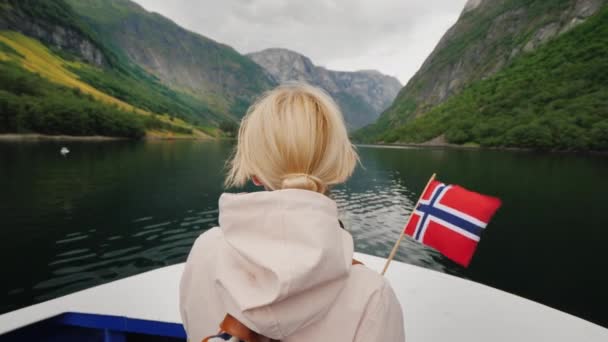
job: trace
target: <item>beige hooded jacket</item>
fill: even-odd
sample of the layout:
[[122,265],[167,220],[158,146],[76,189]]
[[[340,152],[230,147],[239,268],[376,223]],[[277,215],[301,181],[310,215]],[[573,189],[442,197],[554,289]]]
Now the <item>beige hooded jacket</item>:
[[183,322],[190,342],[200,342],[204,337],[217,333],[220,322],[228,312],[251,329],[265,336],[286,342],[361,341],[404,341],[403,317],[400,305],[388,282],[378,274],[362,265],[352,266],[353,248],[352,236],[339,226],[335,201],[319,193],[303,190],[289,189],[241,194],[223,194],[219,201],[219,226],[208,231],[197,239],[188,258],[180,285],[180,306]]

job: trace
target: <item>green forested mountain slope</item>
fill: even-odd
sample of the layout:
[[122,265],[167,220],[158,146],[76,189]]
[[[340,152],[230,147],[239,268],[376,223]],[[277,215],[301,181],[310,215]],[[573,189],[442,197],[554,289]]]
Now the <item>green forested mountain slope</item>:
[[[146,131],[188,133],[192,132],[192,126],[176,118],[183,114],[178,108],[179,102],[161,96],[171,91],[141,69],[121,65],[119,59],[95,40],[95,36],[64,1],[4,0],[0,4],[0,68],[2,72],[0,79],[0,133],[19,133],[36,132],[54,134],[90,135],[97,134],[117,136],[141,137]],[[127,89],[127,84],[120,85],[126,90],[123,94],[105,92],[82,80],[77,74],[83,72],[101,75],[111,81],[110,70],[144,91],[135,88]],[[138,98],[138,102],[130,103],[121,97],[124,93]],[[162,108],[162,101],[169,103],[168,107]]]
[[207,103],[213,111],[237,118],[241,117],[254,97],[273,86],[274,82],[266,75],[262,68],[230,47],[184,29],[168,19],[158,14],[148,12],[138,5],[128,0],[66,0],[74,9],[92,28],[106,46],[125,55],[132,62],[158,77],[166,84],[175,89],[189,93]]
[[[0,15],[0,28],[15,30],[38,39],[62,52],[69,52],[97,67],[74,71],[82,78],[96,87],[133,104],[157,113],[164,113],[199,123],[208,122],[218,122],[226,118],[226,113],[213,109],[207,100],[177,89],[173,89],[162,83],[160,79],[145,70],[140,66],[131,62],[123,50],[115,46],[111,39],[98,32],[97,27],[93,26],[72,9],[71,5],[62,0],[45,1],[37,0],[8,0]],[[85,2],[77,2],[82,6]]]
[[[443,103],[432,108],[424,115],[395,128],[389,128],[363,138],[369,141],[402,142],[424,142],[440,136],[450,143],[461,144],[471,143],[486,146],[506,146],[568,150],[608,150],[608,6],[603,6],[599,12],[571,30],[549,41],[532,52],[525,53],[512,61],[509,65],[490,78],[475,82]],[[409,103],[409,108],[415,111],[416,103]],[[395,107],[403,105],[396,101]]]
[[145,134],[145,125],[138,115],[132,114],[126,110],[97,101],[92,96],[85,93],[76,88],[71,88],[54,83],[34,73],[28,71],[17,62],[23,56],[6,43],[0,41],[0,83],[3,87],[0,91],[0,133],[18,133],[33,132],[51,134],[86,135],[98,135],[140,138]]
[[138,138],[144,135],[146,131],[160,131],[189,134],[193,133],[192,126],[178,119],[162,116],[139,108],[97,89],[79,78],[72,70],[92,68],[89,64],[78,61],[68,61],[54,53],[37,40],[14,31],[0,31],[0,133],[25,133],[32,132],[52,134],[91,135],[105,135]]
[[[427,114],[438,105],[459,94],[476,82],[487,79],[512,64],[522,56],[531,53],[548,42],[582,23],[597,12],[608,1],[604,0],[469,0],[458,21],[447,32],[417,73],[400,92],[393,104],[384,112],[376,123],[356,132],[355,138],[364,141],[380,141],[401,139],[395,135],[396,128]],[[412,139],[403,137],[401,141],[412,141]]]
[[[112,135],[142,136],[144,131],[156,134],[166,132],[203,134],[201,130],[214,135],[220,123],[236,120],[243,115],[253,97],[272,86],[272,82],[257,65],[231,48],[185,30],[160,15],[146,12],[143,8],[129,1],[1,0],[0,5],[0,63],[5,77],[0,79],[0,132],[38,132],[54,134],[106,134],[111,131],[90,121],[79,132],[76,125],[70,126],[68,111],[73,112],[75,120],[91,121],[96,116],[112,117],[115,122],[131,122],[136,133],[123,134],[113,130]],[[171,69],[156,68],[147,62],[162,60],[170,64]],[[60,110],[58,99],[63,96],[69,111]],[[81,111],[92,115],[76,113],[77,103],[89,109]],[[34,89],[25,89],[37,82],[41,85]],[[132,121],[126,117],[138,114]],[[37,104],[30,107],[25,101]]]
[[[129,113],[153,116],[153,118],[136,118],[136,121],[145,121],[147,130],[167,129],[177,132],[192,131],[193,125],[203,129],[217,124],[226,118],[226,114],[210,109],[210,105],[190,94],[175,90],[165,85],[157,78],[127,59],[124,55],[103,44],[97,33],[62,0],[47,1],[35,0],[5,0],[0,3],[0,34],[5,47],[23,52],[16,55],[0,51],[0,59],[4,70],[19,68],[24,70],[13,70],[9,73],[22,75],[19,80],[39,76],[51,82],[53,87],[77,89],[102,104],[95,107],[101,116],[104,107],[109,114],[116,108]],[[23,112],[24,106],[12,108],[18,102],[8,98],[6,91],[2,99],[3,117],[13,116],[12,123],[23,121],[13,118]],[[39,125],[34,128],[29,125],[18,125],[18,131],[32,131],[58,134],[63,132],[60,125],[51,130],[41,130]],[[35,100],[42,104],[50,92],[45,90]],[[0,89],[10,92],[11,87],[4,78]],[[14,132],[15,127],[0,127],[1,132]],[[70,134],[95,134],[103,132],[75,132],[70,129]],[[24,94],[12,93],[17,97]],[[37,110],[40,116],[46,114]],[[43,42],[46,47],[35,42]],[[69,92],[64,95],[69,97]]]

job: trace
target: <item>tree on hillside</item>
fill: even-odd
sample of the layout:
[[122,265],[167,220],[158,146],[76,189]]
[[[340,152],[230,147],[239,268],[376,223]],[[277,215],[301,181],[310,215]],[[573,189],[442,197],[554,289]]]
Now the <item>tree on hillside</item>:
[[219,124],[219,128],[228,135],[232,137],[236,136],[238,129],[238,125],[235,121],[229,120],[224,120]]

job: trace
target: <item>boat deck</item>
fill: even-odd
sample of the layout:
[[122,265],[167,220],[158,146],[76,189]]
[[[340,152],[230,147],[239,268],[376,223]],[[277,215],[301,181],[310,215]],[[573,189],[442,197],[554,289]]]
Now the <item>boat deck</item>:
[[[387,275],[404,309],[406,337],[408,341],[515,341],[569,341],[608,342],[608,329],[599,326],[576,317],[514,295],[490,287],[452,276],[399,262],[393,262]],[[115,341],[140,340],[136,336],[142,334],[150,336],[147,341],[175,341],[184,339],[178,305],[178,286],[184,264],[178,264],[112,282],[4,314],[0,316],[0,341],[23,340],[28,332],[36,331],[41,332],[49,325],[94,330],[103,335],[102,341]],[[358,253],[354,256],[372,269],[380,270],[385,259]]]

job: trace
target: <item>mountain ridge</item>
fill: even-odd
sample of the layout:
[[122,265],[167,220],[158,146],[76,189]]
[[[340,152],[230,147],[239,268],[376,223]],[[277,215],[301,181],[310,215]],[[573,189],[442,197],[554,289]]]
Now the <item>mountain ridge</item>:
[[[66,96],[66,103],[79,103],[95,113],[83,115],[82,120],[91,120],[98,115],[133,123],[133,133],[128,136],[141,137],[143,128],[152,135],[164,131],[177,133],[192,132],[197,136],[218,135],[222,124],[239,120],[254,98],[274,85],[261,67],[229,46],[184,29],[160,14],[147,12],[142,6],[128,0],[93,0],[71,1],[5,0],[0,6],[0,25],[2,44],[0,51],[2,68],[7,74],[2,82],[24,80],[16,86],[1,83],[0,96],[2,132],[27,132],[31,130],[58,135],[65,128],[72,134],[97,134],[94,128],[86,128],[80,133],[66,122],[42,123],[35,120],[37,115],[42,120],[54,115],[54,120],[67,117],[50,108],[59,94]],[[32,86],[42,76],[44,85],[32,92],[39,95],[37,109],[21,106],[19,98],[28,102],[16,89]],[[190,51],[180,57],[194,61],[185,67],[173,53],[182,54],[174,45]],[[166,70],[167,60],[178,67],[173,70]],[[160,67],[154,68],[149,62],[163,60]],[[199,82],[201,75],[209,77],[208,82]],[[45,46],[38,46],[31,39],[35,39]],[[141,113],[132,120],[127,116]],[[28,53],[16,53],[17,49]],[[34,70],[44,71],[36,75]],[[26,36],[13,35],[18,32]]]
[[416,73],[401,90],[393,104],[383,113],[378,121],[379,125],[383,127],[403,124],[409,120],[422,115],[434,106],[441,103],[473,82],[489,77],[507,65],[522,52],[530,52],[551,38],[579,24],[598,10],[606,0],[553,0],[549,1],[531,0],[501,0],[497,1],[479,0],[470,0],[465,6],[457,22],[447,31]]
[[177,90],[191,94],[207,103],[214,111],[225,114],[235,120],[240,118],[254,98],[260,93],[274,86],[273,82],[267,77],[262,68],[229,46],[184,28],[167,18],[157,13],[148,11],[140,5],[128,0],[66,0],[73,8],[98,34],[106,44],[123,52],[129,61],[144,68],[148,72],[156,76],[165,84]]
[[[596,13],[583,22],[561,34],[551,38],[531,51],[524,52],[491,76],[472,83],[440,104],[433,106],[419,116],[410,118],[402,125],[380,120],[373,126],[368,126],[355,134],[355,138],[367,142],[382,142],[421,143],[432,141],[442,141],[455,144],[496,147],[515,147],[550,150],[570,150],[579,151],[608,149],[608,93],[606,89],[608,82],[608,5],[603,5]],[[418,109],[415,102],[410,100],[404,112],[414,113]],[[396,100],[396,105],[403,105]]]
[[331,70],[324,67],[315,65],[310,58],[299,53],[285,48],[271,48],[247,54],[253,61],[262,66],[274,81],[278,83],[283,83],[291,81],[299,81],[309,83],[322,88],[332,95],[342,110],[349,129],[356,129],[374,121],[381,112],[388,107],[401,87],[400,83],[396,78],[383,74],[376,70],[344,71]]
[[[80,133],[72,128],[68,122],[53,122],[54,129],[38,122],[60,109],[48,107],[59,93],[64,94],[66,102],[78,103],[96,112],[80,119],[93,120],[92,115],[111,118],[133,123],[132,128],[138,132],[128,135],[140,137],[145,129],[150,132],[161,130],[184,133],[193,132],[198,136],[204,135],[199,129],[211,131],[207,126],[220,118],[207,105],[190,95],[170,89],[161,84],[159,80],[136,65],[127,63],[121,56],[100,42],[99,37],[63,0],[44,2],[32,0],[8,0],[0,6],[0,37],[2,41],[2,68],[7,74],[7,78],[3,78],[0,91],[6,91],[0,94],[5,127],[0,127],[3,132],[18,132],[32,130],[42,133],[59,134],[64,127],[75,135],[103,133],[94,131],[97,123],[89,122],[92,128],[84,128]],[[17,99],[25,95],[15,90],[30,91],[27,87],[32,87],[31,92],[40,95],[36,100],[37,106],[22,106]],[[132,121],[127,115],[142,114],[147,117],[137,116]],[[40,79],[41,87],[35,87],[35,79]],[[41,108],[47,108],[48,113],[43,112]],[[92,105],[91,101],[101,103]],[[65,92],[71,88],[74,92]],[[188,125],[182,119],[189,120]],[[192,124],[199,126],[193,129]]]
[[551,40],[560,36],[584,22],[599,11],[605,4],[606,0],[501,0],[497,1],[479,0],[470,0],[465,6],[458,20],[444,35],[418,71],[400,91],[393,104],[380,117],[375,123],[355,132],[354,137],[359,140],[371,142],[391,140],[404,141],[395,132],[397,126],[405,126],[425,115],[452,97],[457,96],[476,83],[492,77],[522,56],[531,53]]

